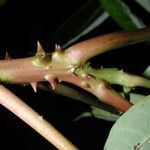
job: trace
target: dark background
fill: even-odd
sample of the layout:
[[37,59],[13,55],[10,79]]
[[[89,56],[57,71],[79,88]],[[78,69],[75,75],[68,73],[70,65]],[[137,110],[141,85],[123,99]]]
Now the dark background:
[[[3,59],[6,51],[10,54],[12,58],[26,57],[35,54],[36,50],[36,41],[39,39],[46,51],[54,50],[55,41],[49,41],[50,37],[60,24],[62,24],[64,20],[70,16],[87,1],[85,0],[78,0],[72,1],[62,0],[48,1],[40,0],[42,1],[24,0],[10,0],[4,5],[0,7],[0,58]],[[110,129],[113,123],[93,118],[87,118],[74,122],[73,119],[78,116],[81,112],[89,110],[89,105],[61,96],[39,90],[35,94],[30,86],[12,85],[6,85],[9,89],[22,99],[51,123],[77,146],[82,150],[94,150],[103,149],[104,144],[108,135]],[[22,149],[31,150],[41,150],[56,149],[51,145],[37,133],[30,128],[13,114],[0,105],[0,149],[14,149],[18,150]],[[142,73],[149,63],[148,47],[142,43],[122,48],[120,53],[120,49],[97,57],[91,60],[93,66],[103,65],[105,67],[116,67],[127,70],[127,71],[138,74]],[[98,35],[120,30],[123,30],[110,18],[100,26],[87,35],[81,38],[80,40],[86,39]],[[142,18],[146,25],[149,25],[148,19],[149,15],[147,12],[138,5],[134,5],[135,3],[126,1],[138,16]],[[58,37],[58,41],[62,44],[64,39]]]

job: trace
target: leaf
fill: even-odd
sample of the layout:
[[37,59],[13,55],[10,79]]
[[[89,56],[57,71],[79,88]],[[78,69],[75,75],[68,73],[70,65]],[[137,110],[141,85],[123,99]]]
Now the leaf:
[[148,66],[144,72],[143,75],[146,77],[150,78],[150,66]]
[[119,120],[115,123],[110,132],[107,140],[104,147],[104,150],[145,150],[149,150],[150,148],[150,105],[150,95],[149,95],[140,102],[136,104],[128,111],[118,119]]
[[141,28],[145,26],[142,21],[133,14],[130,9],[126,4],[119,0],[100,0],[101,3],[103,7],[109,14],[118,25],[124,29],[128,30],[131,29]]
[[78,116],[73,120],[76,121],[77,121],[83,118],[88,117],[92,117],[92,113],[90,112],[84,112]]
[[147,97],[144,95],[134,93],[130,93],[130,103],[131,101],[134,105],[135,104],[139,102],[144,100],[144,97]]
[[75,122],[76,121],[82,118],[89,117],[95,117],[96,118],[105,120],[110,121],[115,121],[121,116],[114,113],[109,112],[100,108],[99,108],[92,106],[91,107],[91,111],[83,112],[82,114],[75,118]]
[[[109,121],[117,121],[119,119],[120,115],[114,112],[110,112],[108,108],[107,110],[106,107],[104,111],[104,109],[92,106],[91,107],[91,111],[84,112],[75,118],[74,121],[77,121],[83,118],[92,117],[94,117],[98,119],[101,119]],[[130,93],[130,103],[131,101],[134,105],[135,104],[146,99],[143,99],[147,96],[139,94],[134,93]],[[124,93],[119,93],[122,94]]]
[[100,6],[99,1],[95,0],[89,0],[80,8],[69,18],[61,25],[55,30],[53,35],[52,35],[50,40],[55,42],[60,41],[62,41],[63,45],[63,49],[64,48],[68,46],[77,40],[81,37],[89,32],[98,26],[105,21],[108,17],[109,16],[107,12],[103,10],[104,9]]
[[134,0],[141,5],[144,9],[150,13],[150,1],[148,0]]

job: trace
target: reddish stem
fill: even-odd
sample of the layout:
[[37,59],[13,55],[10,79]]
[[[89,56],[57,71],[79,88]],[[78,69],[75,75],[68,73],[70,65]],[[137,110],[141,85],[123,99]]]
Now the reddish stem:
[[[36,57],[27,58],[11,60],[6,60],[0,61],[0,80],[2,81],[14,83],[34,83],[40,81],[48,81],[55,89],[56,80],[68,82],[76,85],[92,93],[101,99],[106,103],[111,105],[121,110],[121,111],[125,111],[129,109],[132,105],[131,103],[125,100],[115,92],[102,81],[93,78],[88,80],[83,77],[78,73],[76,77],[74,74],[76,67],[80,67],[84,63],[90,58],[101,53],[108,51],[115,48],[139,42],[150,39],[150,28],[146,28],[140,30],[130,31],[126,31],[113,33],[101,36],[84,41],[69,48],[63,52],[60,49],[59,53],[58,50],[54,53],[45,55],[44,53],[38,52]],[[40,50],[42,46],[38,46],[38,50]]]
[[65,56],[66,60],[70,60],[73,64],[78,65],[84,64],[87,60],[97,55],[113,49],[140,42],[150,39],[150,27],[147,27],[147,28],[131,31],[126,31],[118,32],[107,34],[100,36],[81,42],[70,47],[65,51]]
[[88,80],[78,76],[74,75],[62,75],[58,77],[59,79],[59,80],[71,83],[78,86],[87,91],[95,95],[96,96],[105,103],[106,103],[118,109],[123,112],[126,112],[132,105],[132,103],[131,103],[127,100],[121,96],[116,92],[105,82],[104,81],[92,78],[88,79]]

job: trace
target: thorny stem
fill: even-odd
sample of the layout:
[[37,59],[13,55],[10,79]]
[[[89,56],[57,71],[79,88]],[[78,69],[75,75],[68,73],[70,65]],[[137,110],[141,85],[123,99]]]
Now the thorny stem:
[[0,85],[0,104],[2,105],[12,112],[25,122],[40,134],[57,148],[61,150],[77,150],[78,148],[76,147],[69,141],[57,130],[49,123],[44,119],[43,120],[43,116],[42,116],[37,113],[20,99],[15,95],[7,89],[4,86]]
[[0,61],[0,80],[3,81],[13,83],[32,83],[35,89],[36,83],[40,81],[48,81],[52,86],[54,90],[57,82],[65,81],[76,85],[86,90],[101,99],[106,103],[111,105],[120,110],[124,112],[129,109],[132,105],[131,103],[123,98],[119,95],[106,84],[103,80],[91,77],[89,78],[87,74],[83,69],[83,73],[78,73],[78,69],[82,68],[82,64],[86,62],[90,58],[94,56],[112,49],[123,46],[150,39],[150,28],[144,28],[146,29],[135,30],[137,31],[119,32],[105,35],[94,38],[80,43],[73,46],[69,48],[63,52],[59,46],[57,45],[55,53],[49,54],[45,54],[42,49],[42,48],[38,43],[38,51],[35,57],[19,59],[6,60]]
[[[47,67],[38,67],[33,64],[34,57],[30,57],[32,58],[18,59],[17,59],[9,61],[3,61],[3,63],[0,63],[1,73],[1,74],[5,74],[5,79],[6,77],[8,82],[17,83],[27,83],[34,82],[43,81],[47,80],[52,85],[55,79],[52,77],[56,77],[59,82],[63,81],[71,83],[80,87],[92,93],[96,96],[101,99],[106,103],[111,105],[124,112],[129,109],[132,104],[120,96],[115,96],[115,94],[118,95],[117,92],[107,89],[109,88],[103,88],[107,85],[101,80],[96,80],[92,78],[91,78],[87,80],[86,78],[82,77],[82,74],[75,75],[72,71],[75,71],[74,68],[67,67],[61,66],[65,64],[61,63],[55,62],[55,60],[50,63],[51,67],[45,66]],[[53,81],[51,81],[44,77],[48,77]],[[102,84],[104,86],[98,86]],[[85,85],[89,85],[89,87],[87,86]]]
[[[100,78],[97,78],[88,74],[82,69],[82,65],[89,59],[99,54],[116,48],[150,39],[150,28],[146,28],[140,30],[124,32],[119,32],[105,35],[94,38],[88,40],[75,45],[69,48],[62,52],[60,47],[57,44],[55,53],[49,54],[45,54],[42,48],[38,42],[38,50],[36,56],[28,58],[18,59],[14,59],[10,60],[9,56],[5,57],[9,60],[4,60],[0,61],[0,81],[5,82],[12,83],[31,84],[36,92],[36,86],[37,82],[42,81],[47,81],[51,84],[53,89],[54,89],[58,81],[60,82],[62,81],[71,83],[80,87],[89,92],[93,94],[107,104],[113,106],[119,110],[125,112],[133,105],[122,97],[116,92],[104,81]],[[78,149],[66,139],[51,125],[32,109],[12,93],[8,90],[2,86],[0,86],[0,103],[19,117],[54,145],[59,149],[64,150],[73,150]],[[81,69],[83,71],[77,71]]]

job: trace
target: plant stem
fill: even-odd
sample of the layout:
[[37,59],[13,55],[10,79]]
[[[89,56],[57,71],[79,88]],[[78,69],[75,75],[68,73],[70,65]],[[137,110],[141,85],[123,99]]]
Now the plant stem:
[[50,85],[48,87],[42,83],[38,83],[38,88],[44,90],[48,92],[52,92],[53,93],[62,95],[70,98],[76,100],[89,104],[89,105],[97,107],[99,109],[107,111],[112,113],[119,114],[118,110],[117,110],[113,107],[106,104],[101,101],[103,100],[99,100],[97,97],[93,96],[90,95],[77,90],[70,87],[62,84],[58,84],[55,89],[54,91]]
[[121,96],[116,92],[105,82],[103,80],[97,79],[92,78],[92,77],[88,79],[87,78],[83,78],[79,75],[71,75],[73,76],[67,75],[60,75],[59,78],[62,81],[68,82],[78,86],[87,91],[93,94],[105,103],[110,105],[118,109],[123,112],[126,112],[132,105],[132,103],[131,103]]
[[127,73],[122,70],[118,70],[117,68],[108,68],[98,69],[94,69],[89,66],[88,66],[84,68],[83,67],[84,72],[93,76],[96,78],[100,78],[103,79],[111,84],[116,84],[124,86],[133,88],[134,87],[139,86],[147,88],[150,88],[150,80],[146,78],[141,77],[136,75],[130,74]]
[[97,55],[113,49],[133,44],[147,40],[149,40],[150,38],[150,27],[146,27],[148,28],[138,29],[140,30],[126,31],[118,32],[107,34],[90,39],[79,43],[72,46],[67,49],[66,48],[65,55],[66,56],[64,56],[66,60],[70,60],[70,63],[77,65],[81,65],[83,64],[89,59]]
[[[36,83],[40,81],[47,81],[51,84],[54,89],[58,81],[60,82],[63,81],[71,83],[80,87],[95,95],[104,102],[111,105],[120,110],[124,112],[129,109],[133,105],[127,101],[110,88],[105,82],[99,79],[90,79],[88,80],[82,76],[82,74],[76,72],[76,70],[80,69],[85,62],[92,57],[99,54],[110,50],[116,48],[135,43],[150,39],[150,28],[145,28],[138,30],[132,31],[118,32],[105,35],[94,38],[88,40],[75,45],[67,49],[63,52],[59,46],[56,47],[56,52],[52,53],[45,54],[40,44],[38,42],[38,50],[36,56],[28,58],[10,60],[6,60],[0,61],[0,81],[14,83],[30,84],[34,85],[34,89],[36,92]],[[123,83],[118,80],[117,84]],[[118,78],[122,77],[120,73]],[[141,85],[146,84],[145,83],[140,83]],[[83,74],[87,73],[83,71]],[[149,86],[149,82],[146,87]]]
[[0,85],[0,104],[2,105],[12,112],[21,119],[25,122],[40,134],[57,148],[61,150],[75,150],[79,149],[77,148],[57,130],[49,123],[44,119],[42,118],[44,117],[40,115],[31,108],[15,95],[7,89],[4,86]]

